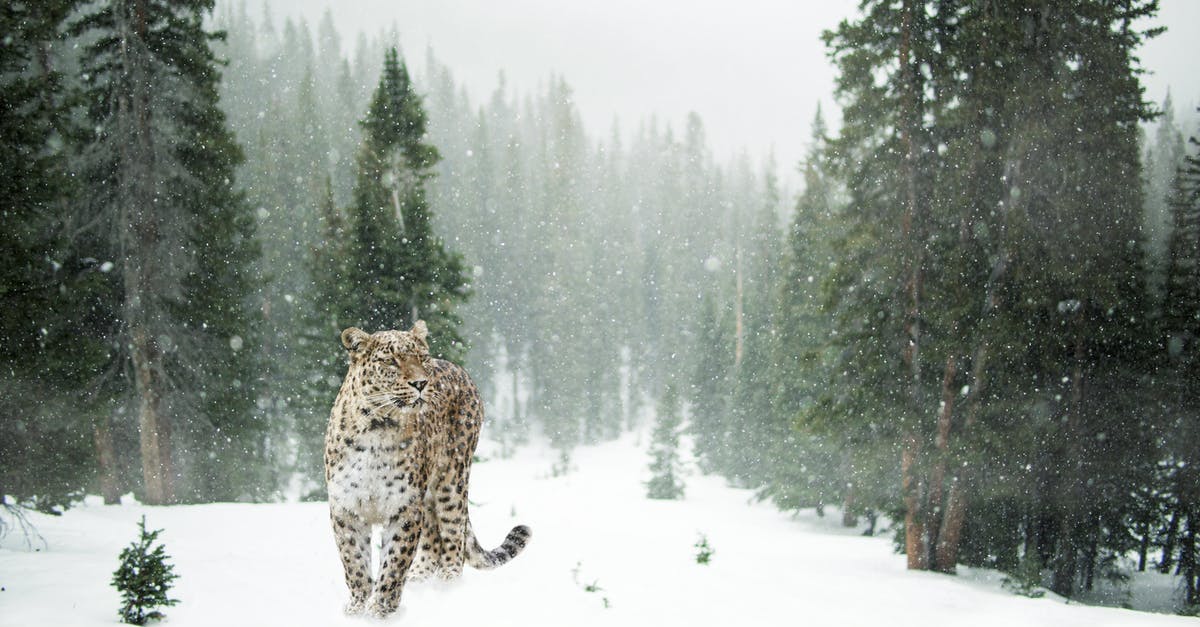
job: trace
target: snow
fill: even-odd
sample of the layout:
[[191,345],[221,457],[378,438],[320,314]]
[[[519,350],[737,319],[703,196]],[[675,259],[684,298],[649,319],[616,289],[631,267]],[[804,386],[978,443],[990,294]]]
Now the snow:
[[[418,584],[407,587],[400,612],[386,623],[413,625],[519,625],[523,627],[578,625],[890,625],[1055,626],[1194,625],[1194,619],[1070,603],[1052,596],[1033,600],[1002,590],[998,572],[965,569],[959,577],[909,571],[886,537],[868,538],[838,526],[839,515],[818,518],[811,510],[792,515],[754,501],[751,492],[727,488],[720,478],[689,475],[686,501],[652,501],[644,498],[648,439],[630,435],[611,443],[576,450],[572,473],[554,478],[549,471],[558,457],[553,451],[522,449],[510,460],[488,459],[474,466],[471,519],[485,549],[497,546],[514,523],[530,524],[534,535],[526,551],[510,563],[488,573],[469,569],[459,582]],[[118,594],[108,584],[120,550],[135,538],[139,518],[145,513],[148,529],[164,528],[161,538],[180,577],[171,593],[182,602],[164,611],[171,626],[248,625],[370,625],[380,621],[341,615],[347,597],[324,503],[242,504],[161,507],[103,506],[94,497],[60,517],[30,515],[48,544],[48,550],[28,551],[18,531],[8,534],[0,550],[0,626],[117,625]],[[707,566],[695,563],[696,543],[703,534],[715,553]]]

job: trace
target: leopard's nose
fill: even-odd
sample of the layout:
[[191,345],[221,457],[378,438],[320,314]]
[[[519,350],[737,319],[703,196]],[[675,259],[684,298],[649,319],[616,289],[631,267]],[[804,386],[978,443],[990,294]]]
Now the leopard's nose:
[[413,380],[408,383],[413,387],[419,392],[423,391],[427,384],[427,380],[421,379],[423,380]]

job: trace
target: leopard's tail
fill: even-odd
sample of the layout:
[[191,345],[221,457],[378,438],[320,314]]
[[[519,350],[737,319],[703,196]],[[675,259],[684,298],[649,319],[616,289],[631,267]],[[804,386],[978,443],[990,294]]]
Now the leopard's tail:
[[518,525],[511,530],[500,547],[490,551],[484,550],[477,539],[469,522],[468,523],[466,543],[467,563],[474,568],[484,570],[493,569],[510,561],[524,549],[531,537],[531,530],[526,525]]

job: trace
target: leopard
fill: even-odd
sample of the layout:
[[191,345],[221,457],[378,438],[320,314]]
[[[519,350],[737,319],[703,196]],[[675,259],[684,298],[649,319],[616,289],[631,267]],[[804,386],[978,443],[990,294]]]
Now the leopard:
[[[331,524],[350,597],[343,610],[349,615],[366,613],[381,619],[397,611],[405,583],[434,578],[449,581],[460,578],[465,564],[485,571],[509,562],[523,550],[532,536],[528,526],[516,525],[497,549],[484,550],[476,538],[468,514],[468,491],[470,474],[484,416],[478,389],[462,366],[430,356],[427,323],[418,319],[408,331],[384,330],[369,334],[354,326],[341,332],[341,342],[348,356],[348,369],[330,413],[325,439],[324,462]],[[382,542],[378,547],[379,566],[377,575],[372,574],[372,529],[380,529]]]

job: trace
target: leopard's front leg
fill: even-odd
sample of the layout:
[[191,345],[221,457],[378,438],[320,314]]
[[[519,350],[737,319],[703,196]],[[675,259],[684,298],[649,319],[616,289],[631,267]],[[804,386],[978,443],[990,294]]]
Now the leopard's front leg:
[[379,578],[374,587],[374,597],[370,610],[371,614],[377,617],[385,617],[394,612],[399,605],[406,574],[415,556],[422,526],[423,508],[420,500],[415,500],[405,505],[382,526],[382,540]]
[[372,588],[371,567],[371,547],[370,542],[371,526],[351,512],[330,507],[331,521],[338,550],[343,564],[346,584],[350,591],[351,598],[345,607],[345,612],[350,615],[359,614],[364,610]]
[[467,479],[461,469],[456,478],[445,481],[435,492],[435,509],[437,518],[437,527],[441,542],[441,550],[438,574],[443,580],[454,580],[461,576],[466,557],[465,538],[467,515]]

